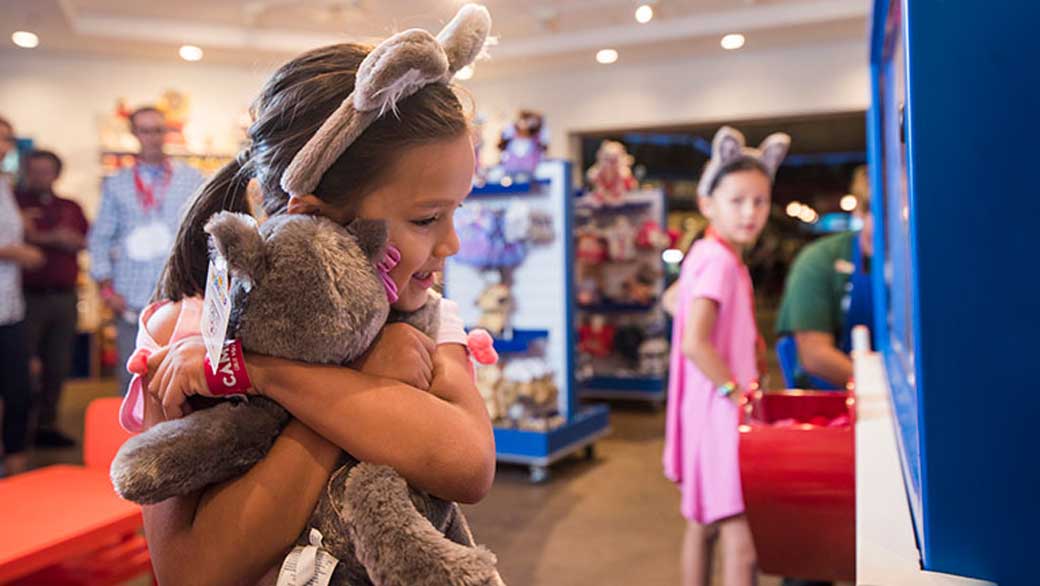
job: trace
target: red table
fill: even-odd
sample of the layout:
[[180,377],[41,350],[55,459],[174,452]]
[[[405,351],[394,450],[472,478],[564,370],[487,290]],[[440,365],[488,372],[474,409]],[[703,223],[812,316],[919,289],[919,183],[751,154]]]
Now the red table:
[[72,558],[93,552],[109,543],[133,534],[142,527],[141,509],[138,505],[121,499],[114,491],[106,469],[95,469],[64,465],[54,465],[0,481],[0,585]]

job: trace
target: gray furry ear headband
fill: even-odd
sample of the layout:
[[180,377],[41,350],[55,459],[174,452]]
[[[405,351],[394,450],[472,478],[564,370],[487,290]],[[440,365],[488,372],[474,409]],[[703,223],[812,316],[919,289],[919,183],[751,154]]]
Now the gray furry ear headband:
[[358,68],[354,90],[328,118],[314,135],[295,156],[281,178],[281,188],[290,195],[312,194],[324,174],[369,125],[388,111],[395,111],[399,101],[434,83],[449,83],[457,71],[470,64],[481,55],[487,41],[491,25],[490,14],[484,6],[466,3],[436,37],[422,29],[409,29],[389,37],[368,54]]
[[768,135],[758,148],[747,147],[744,135],[736,129],[725,126],[718,130],[713,140],[711,157],[698,183],[698,195],[705,197],[710,196],[710,190],[720,171],[731,163],[741,159],[753,159],[762,164],[768,172],[770,179],[774,179],[779,166],[787,154],[791,141],[790,136],[784,133],[776,133]]

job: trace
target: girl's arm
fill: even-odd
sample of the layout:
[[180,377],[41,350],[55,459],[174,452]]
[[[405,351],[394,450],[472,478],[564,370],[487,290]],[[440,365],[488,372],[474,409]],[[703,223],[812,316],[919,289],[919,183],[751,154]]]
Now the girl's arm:
[[[718,302],[704,297],[698,297],[691,302],[688,312],[682,342],[682,353],[695,364],[708,379],[717,387],[734,380],[731,371],[714,346],[711,337],[718,316]],[[730,397],[735,401],[739,401],[740,393],[731,393]]]
[[[389,465],[397,470],[411,485],[446,500],[474,503],[487,493],[494,476],[494,440],[485,406],[466,367],[467,356],[461,346],[448,345],[435,348],[426,336],[408,324],[390,324],[385,328],[362,363],[364,372],[336,366],[323,366],[255,355],[247,356],[247,369],[256,391],[271,398],[313,430],[361,460]],[[200,337],[180,341],[149,358],[150,391],[162,397],[162,407],[168,416],[178,416],[186,396],[209,393],[202,368],[206,350]],[[398,381],[404,380],[425,384],[428,379],[431,393]]]
[[[260,392],[274,400],[315,431],[363,461],[390,465],[413,485],[443,499],[468,503],[478,502],[489,490],[494,477],[495,454],[493,433],[484,403],[467,368],[469,357],[461,345],[448,344],[435,347],[433,354],[433,372],[429,392],[386,378],[381,378],[346,368],[317,366],[267,357],[249,357],[250,372]],[[408,380],[412,378],[402,372],[420,364],[430,342],[421,332],[406,324],[391,324],[386,328],[365,362],[366,371],[402,373],[395,378]]]
[[[142,507],[145,531],[159,583],[166,585],[199,584],[255,584],[269,569],[278,565],[289,547],[306,526],[322,490],[337,462],[340,449],[297,421],[292,419],[265,458],[241,477],[207,489],[203,493],[173,498],[158,504]],[[168,342],[179,312],[178,304],[170,304],[156,311],[146,326],[154,339],[161,344]],[[149,427],[163,420],[162,407],[150,393],[145,393],[145,425]]]

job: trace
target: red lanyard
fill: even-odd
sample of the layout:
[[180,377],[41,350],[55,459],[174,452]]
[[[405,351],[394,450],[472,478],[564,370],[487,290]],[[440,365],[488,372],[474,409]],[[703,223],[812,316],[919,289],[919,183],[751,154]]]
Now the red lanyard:
[[[153,182],[151,185],[146,185],[142,179],[140,173],[140,162],[135,163],[133,170],[133,178],[136,191],[141,207],[146,212],[159,204],[159,198],[163,196],[170,183],[172,176],[172,170],[168,161],[164,161],[161,166],[162,168],[162,177]],[[158,184],[162,193],[157,194],[155,188]]]

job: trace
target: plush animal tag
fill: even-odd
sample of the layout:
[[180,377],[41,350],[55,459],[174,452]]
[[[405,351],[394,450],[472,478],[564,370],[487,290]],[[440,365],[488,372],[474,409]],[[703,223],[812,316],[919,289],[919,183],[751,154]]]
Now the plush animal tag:
[[316,529],[312,528],[309,535],[310,546],[296,546],[288,555],[282,565],[277,581],[277,586],[327,586],[339,561],[322,548],[322,534]]
[[201,331],[205,344],[207,356],[214,374],[219,366],[230,317],[231,301],[229,293],[230,283],[226,259],[219,255],[215,255],[209,263],[201,324]]

